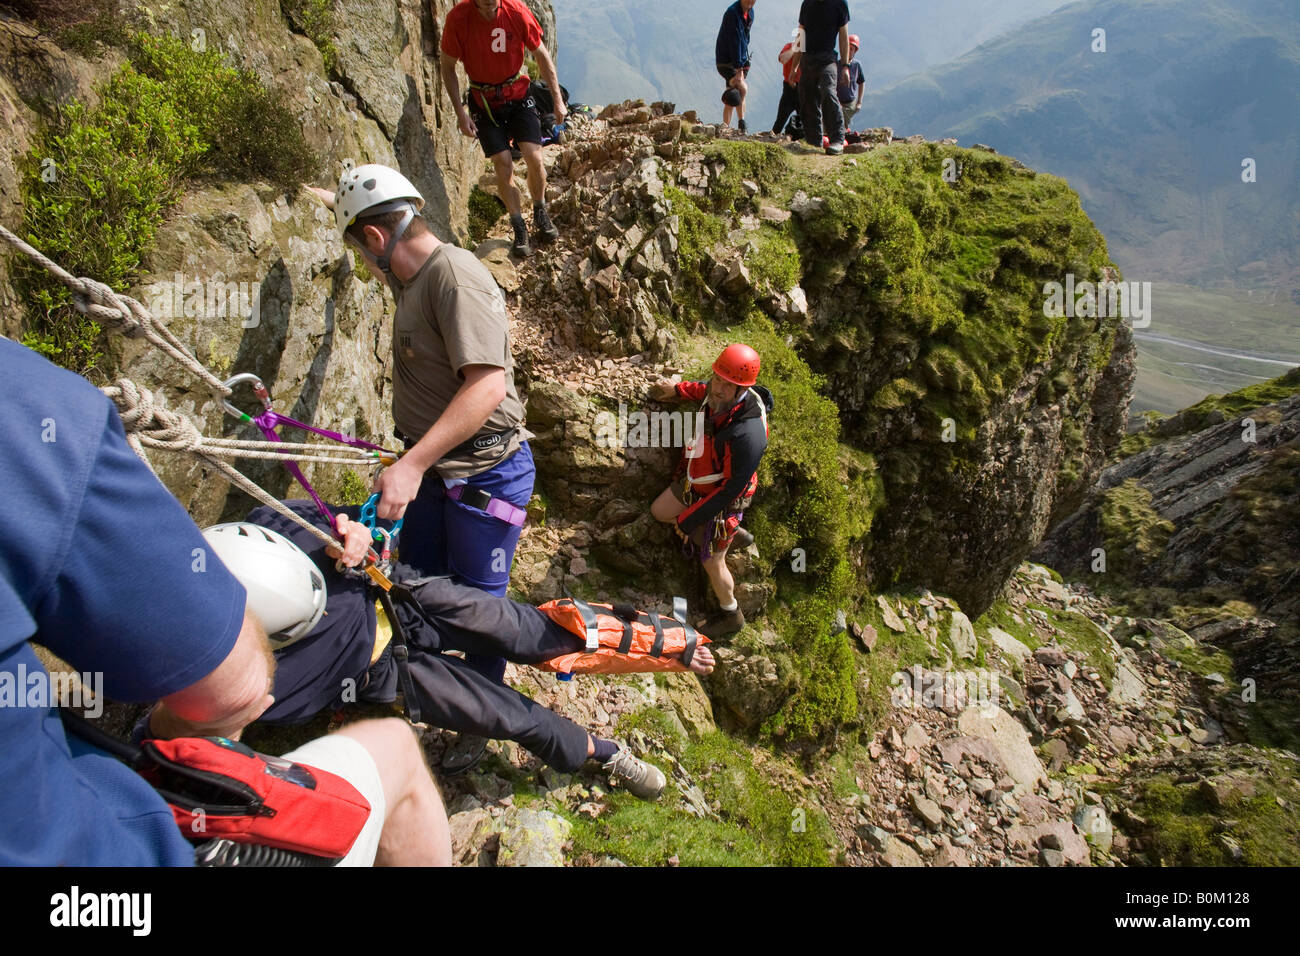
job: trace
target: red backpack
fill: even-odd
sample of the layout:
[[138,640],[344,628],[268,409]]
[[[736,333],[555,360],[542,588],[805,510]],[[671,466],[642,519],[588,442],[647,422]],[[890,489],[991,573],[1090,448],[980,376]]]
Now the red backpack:
[[347,781],[333,773],[255,752],[245,745],[222,737],[146,739],[137,747],[114,738],[77,715],[60,710],[66,729],[118,758],[140,773],[169,805],[184,836],[196,845],[196,862],[202,865],[331,865],[346,856],[368,819],[372,808],[366,798]]

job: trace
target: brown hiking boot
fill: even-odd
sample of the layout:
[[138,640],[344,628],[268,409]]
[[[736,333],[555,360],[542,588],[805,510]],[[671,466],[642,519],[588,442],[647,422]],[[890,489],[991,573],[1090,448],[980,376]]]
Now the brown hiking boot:
[[653,801],[659,798],[666,786],[666,778],[662,771],[654,765],[635,757],[626,747],[621,747],[612,758],[603,765],[603,769],[610,774],[612,780],[622,785],[630,792],[642,800]]
[[535,203],[534,208],[534,224],[541,239],[545,242],[553,242],[559,238],[559,230],[553,223],[549,216],[545,203]]
[[522,215],[510,217],[514,234],[514,239],[511,250],[514,255],[521,258],[526,258],[532,255],[532,248],[529,242],[527,227]]
[[741,630],[746,623],[743,613],[738,608],[732,611],[720,611],[718,615],[708,620],[700,627],[700,631],[710,638],[715,639],[732,634]]

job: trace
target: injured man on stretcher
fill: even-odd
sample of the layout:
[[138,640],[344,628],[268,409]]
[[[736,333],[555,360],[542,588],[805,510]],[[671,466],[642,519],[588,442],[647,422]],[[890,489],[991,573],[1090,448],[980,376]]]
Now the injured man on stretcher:
[[[259,721],[280,724],[303,723],[325,709],[339,710],[350,703],[388,703],[403,689],[409,715],[431,726],[519,743],[551,767],[573,773],[589,760],[597,761],[621,785],[643,799],[657,799],[666,783],[663,773],[614,741],[604,740],[513,689],[491,681],[447,650],[490,655],[560,673],[667,671],[711,673],[715,662],[703,637],[675,618],[564,599],[538,607],[493,596],[443,577],[417,579],[397,563],[390,574],[397,586],[389,595],[408,654],[406,678],[398,665],[402,647],[378,602],[379,586],[363,575],[339,572],[335,562],[358,568],[371,544],[371,530],[356,520],[358,508],[334,508],[342,555],[272,508],[259,507],[244,522],[213,527],[203,533],[219,557],[248,590],[248,607],[263,618],[275,655],[274,702]],[[324,530],[327,526],[310,501],[290,501],[289,509]],[[168,716],[157,707],[150,719],[151,730],[163,733]]]

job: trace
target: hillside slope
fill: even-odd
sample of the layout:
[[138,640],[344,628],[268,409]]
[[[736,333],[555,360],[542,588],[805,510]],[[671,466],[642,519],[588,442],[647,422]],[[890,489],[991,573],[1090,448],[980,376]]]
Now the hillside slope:
[[[866,101],[873,121],[924,134],[990,143],[1036,167],[1069,178],[1109,240],[1118,261],[1135,278],[1274,290],[1283,302],[1298,304],[1296,251],[1300,238],[1294,216],[1300,180],[1300,17],[1286,0],[1138,0],[1089,0],[1062,8],[931,72],[911,78]],[[1257,163],[1257,182],[1242,182],[1242,162],[1247,156]],[[1106,30],[1106,52],[1092,52],[1094,28]]]

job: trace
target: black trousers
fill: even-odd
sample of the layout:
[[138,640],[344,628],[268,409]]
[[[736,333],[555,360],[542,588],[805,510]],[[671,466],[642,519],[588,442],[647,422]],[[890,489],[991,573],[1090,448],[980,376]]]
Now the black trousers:
[[782,134],[791,115],[799,110],[799,92],[797,86],[792,86],[783,82],[782,87],[782,94],[779,102],[777,117],[771,131],[778,135]]
[[[587,759],[588,731],[511,688],[492,680],[461,659],[441,652],[449,650],[500,657],[516,663],[533,664],[581,649],[583,641],[532,606],[497,597],[445,578],[433,578],[411,585],[421,611],[399,603],[397,609],[410,645],[410,667],[423,720],[435,726],[494,739],[513,740],[562,773],[577,771]],[[389,663],[382,674],[371,676],[395,687],[397,680],[396,663]]]
[[844,119],[838,98],[838,61],[834,59],[824,62],[815,60],[810,62],[806,56],[802,64],[799,88],[800,108],[806,142],[817,147],[822,147],[823,129],[831,144],[843,143],[845,139]]

